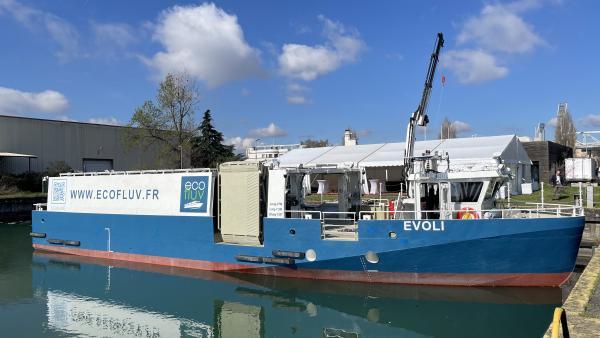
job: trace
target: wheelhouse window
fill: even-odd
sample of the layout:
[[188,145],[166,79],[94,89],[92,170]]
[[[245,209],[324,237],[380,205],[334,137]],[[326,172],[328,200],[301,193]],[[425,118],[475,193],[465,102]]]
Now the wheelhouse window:
[[496,180],[492,180],[488,186],[485,197],[487,199],[492,198],[497,192],[498,191],[501,184],[501,182]]
[[484,182],[451,182],[451,202],[477,202],[479,198],[482,188]]

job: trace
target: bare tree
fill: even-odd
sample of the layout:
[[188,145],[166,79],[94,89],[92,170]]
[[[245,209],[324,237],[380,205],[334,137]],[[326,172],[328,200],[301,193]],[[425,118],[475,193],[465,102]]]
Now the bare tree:
[[444,119],[441,126],[439,135],[439,139],[449,139],[456,138],[457,136],[457,132],[456,127],[448,118],[444,118]]
[[569,147],[573,149],[575,148],[576,136],[576,131],[574,123],[566,103],[561,103],[558,108],[557,115],[557,121],[555,131],[555,142]]
[[163,146],[164,155],[168,157],[172,162],[178,161],[179,167],[183,167],[184,158],[190,153],[191,141],[195,128],[194,115],[199,98],[199,95],[196,82],[186,73],[167,74],[164,80],[160,83],[155,102],[148,100],[141,106],[136,109],[128,125],[132,127],[127,134],[127,143],[147,146],[157,143]]

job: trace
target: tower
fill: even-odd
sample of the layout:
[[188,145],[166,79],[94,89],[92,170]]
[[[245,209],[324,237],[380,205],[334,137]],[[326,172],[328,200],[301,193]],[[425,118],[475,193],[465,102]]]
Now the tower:
[[357,145],[358,143],[357,134],[350,129],[348,128],[344,131],[344,135],[343,144],[345,146],[350,146]]

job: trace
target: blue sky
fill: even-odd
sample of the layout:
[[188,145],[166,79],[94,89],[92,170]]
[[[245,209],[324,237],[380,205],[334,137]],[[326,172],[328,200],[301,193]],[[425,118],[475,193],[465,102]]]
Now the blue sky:
[[[455,122],[461,136],[511,134],[532,136],[536,123],[550,123],[559,102],[567,102],[579,130],[600,130],[598,44],[600,3],[592,0],[454,1],[224,1],[210,2],[160,1],[34,1],[0,0],[0,114],[103,123],[126,124],[137,106],[154,97],[158,81],[168,72],[186,71],[199,82],[201,97],[196,119],[208,108],[213,111],[216,127],[241,148],[259,138],[265,143],[296,143],[305,138],[326,138],[337,144],[347,126],[358,131],[360,144],[403,140],[408,118],[420,101],[427,64],[437,32],[444,32],[446,41],[429,106],[429,138],[435,137],[444,116]],[[546,137],[554,138],[550,127]],[[447,79],[442,88],[441,74]]]

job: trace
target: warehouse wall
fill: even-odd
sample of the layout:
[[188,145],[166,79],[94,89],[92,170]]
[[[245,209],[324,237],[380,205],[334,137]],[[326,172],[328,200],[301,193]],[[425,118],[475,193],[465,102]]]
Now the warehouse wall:
[[[165,160],[157,146],[152,146],[147,149],[142,147],[126,148],[122,141],[127,127],[114,126],[28,118],[4,116],[0,116],[0,152],[9,152],[36,155],[37,159],[31,159],[31,170],[39,172],[45,170],[54,162],[63,161],[77,171],[83,171],[83,159],[99,159],[112,160],[114,170],[128,170],[172,168],[178,164]],[[24,158],[5,158],[0,160],[0,172],[17,173],[26,172],[28,168],[28,160]]]

